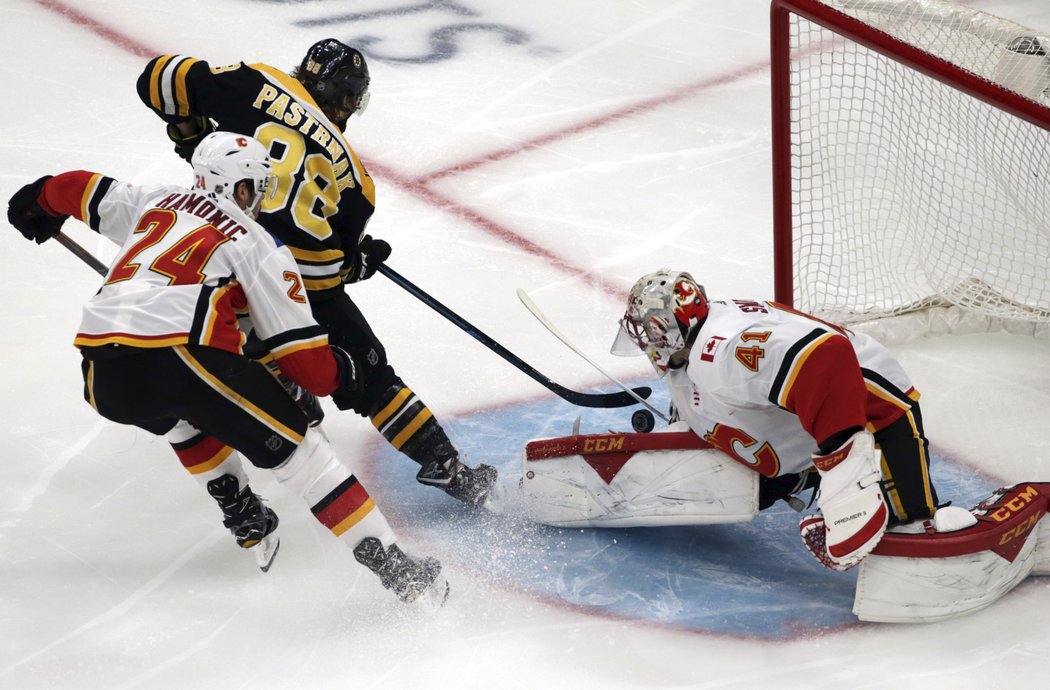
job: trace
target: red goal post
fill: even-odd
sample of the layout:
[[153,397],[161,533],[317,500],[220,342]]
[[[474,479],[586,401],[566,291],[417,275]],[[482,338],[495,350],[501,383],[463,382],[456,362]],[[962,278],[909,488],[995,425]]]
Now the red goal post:
[[949,304],[991,318],[1045,325],[1050,317],[1050,34],[943,0],[773,0],[771,8],[772,115],[775,299],[832,321],[855,323]]

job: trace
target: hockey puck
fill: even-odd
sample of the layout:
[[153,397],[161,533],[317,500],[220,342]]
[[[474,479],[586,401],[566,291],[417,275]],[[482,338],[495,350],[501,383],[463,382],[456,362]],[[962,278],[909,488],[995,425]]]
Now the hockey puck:
[[639,409],[634,412],[631,417],[631,424],[635,432],[642,433],[650,433],[655,427],[655,417],[649,410],[643,409]]

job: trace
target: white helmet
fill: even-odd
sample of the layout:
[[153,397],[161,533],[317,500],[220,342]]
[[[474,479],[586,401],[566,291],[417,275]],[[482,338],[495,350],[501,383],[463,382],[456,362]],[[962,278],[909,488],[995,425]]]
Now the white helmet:
[[630,292],[625,313],[611,349],[612,354],[624,356],[645,352],[660,376],[665,375],[671,355],[687,346],[689,333],[702,324],[709,312],[709,304],[703,287],[696,283],[689,273],[662,270],[645,275],[635,283]]
[[194,176],[194,187],[214,195],[228,198],[235,201],[234,192],[238,182],[246,180],[252,183],[255,196],[247,208],[251,212],[271,188],[273,175],[273,168],[266,149],[259,141],[249,136],[226,132],[215,132],[205,137],[196,148],[191,160]]

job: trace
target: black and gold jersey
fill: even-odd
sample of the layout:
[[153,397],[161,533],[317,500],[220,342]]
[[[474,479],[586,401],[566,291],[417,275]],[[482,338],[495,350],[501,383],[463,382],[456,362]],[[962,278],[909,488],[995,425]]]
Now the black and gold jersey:
[[215,122],[218,129],[253,136],[267,146],[277,179],[273,191],[264,201],[258,222],[292,251],[313,300],[340,289],[376,201],[373,182],[339,128],[328,119],[298,80],[268,65],[243,63],[213,67],[204,61],[192,57],[164,55],[150,61],[136,83],[141,100],[170,125],[203,115]]

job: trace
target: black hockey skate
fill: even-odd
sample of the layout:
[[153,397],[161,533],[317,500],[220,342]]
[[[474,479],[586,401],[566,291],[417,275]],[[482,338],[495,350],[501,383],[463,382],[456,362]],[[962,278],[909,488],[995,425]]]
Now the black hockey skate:
[[449,591],[447,579],[442,575],[440,562],[436,559],[429,557],[418,559],[408,556],[395,543],[385,549],[379,539],[374,537],[363,538],[354,548],[353,552],[357,561],[378,575],[384,588],[390,590],[405,603],[418,603],[435,608],[442,606],[447,598]]
[[251,550],[261,570],[265,573],[270,568],[279,547],[279,539],[275,533],[279,520],[275,512],[263,504],[261,499],[246,486],[243,490],[239,490],[239,481],[234,475],[225,474],[208,482],[207,487],[209,493],[218,503],[224,514],[223,525],[230,529],[240,547]]
[[471,469],[454,458],[441,461],[434,461],[423,466],[417,474],[416,478],[419,483],[440,487],[451,496],[475,508],[483,505],[494,487],[498,474],[494,467],[483,464]]

